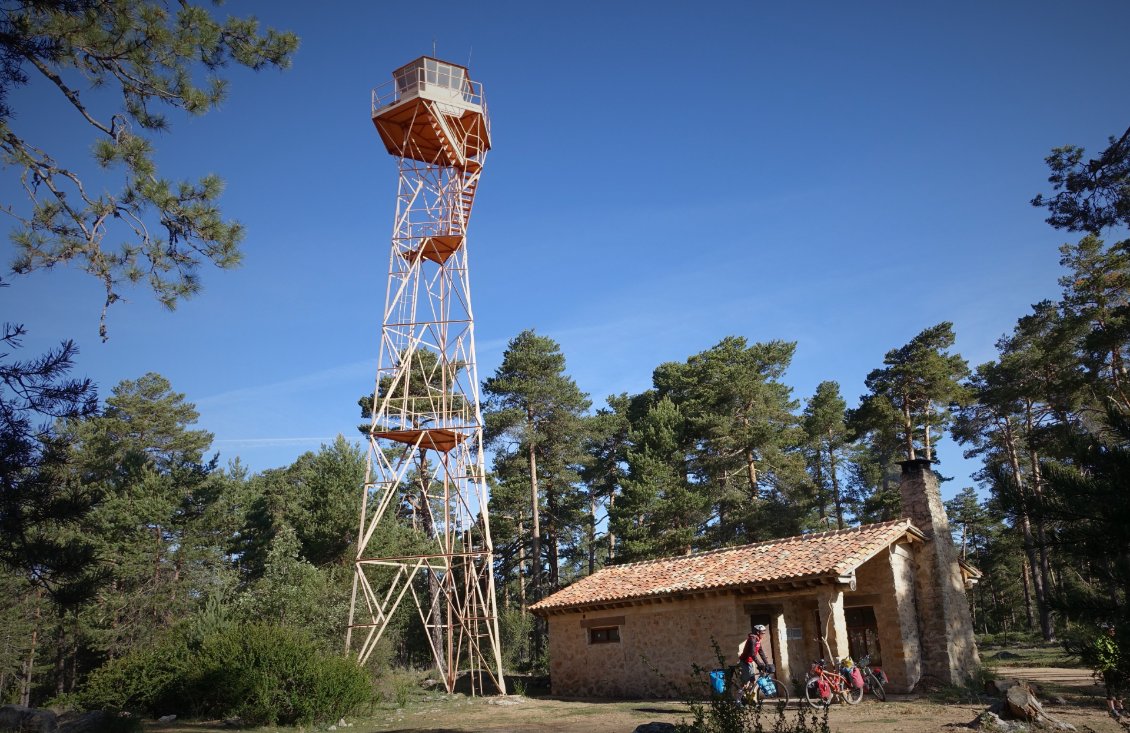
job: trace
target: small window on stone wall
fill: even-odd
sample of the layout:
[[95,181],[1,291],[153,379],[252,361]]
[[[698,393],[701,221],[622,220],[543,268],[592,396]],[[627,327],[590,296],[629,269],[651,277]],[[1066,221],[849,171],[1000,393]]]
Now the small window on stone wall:
[[590,644],[620,643],[619,627],[592,628],[589,629],[589,640]]

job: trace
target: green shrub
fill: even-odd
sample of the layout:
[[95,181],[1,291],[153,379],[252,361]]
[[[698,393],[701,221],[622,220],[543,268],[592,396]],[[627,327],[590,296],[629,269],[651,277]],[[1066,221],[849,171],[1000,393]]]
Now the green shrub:
[[87,710],[125,711],[137,713],[152,713],[166,706],[171,710],[182,707],[177,698],[179,685],[192,668],[192,660],[187,647],[173,639],[154,648],[139,650],[126,656],[109,661],[90,675],[78,696],[79,703]]
[[190,696],[201,703],[202,713],[223,716],[237,715],[247,723],[259,725],[333,722],[371,698],[371,686],[368,675],[351,660],[324,653],[308,635],[298,629],[262,624],[242,624],[204,639],[199,655],[203,673],[195,676],[188,691]]
[[174,714],[191,717],[238,717],[250,725],[332,723],[371,698],[371,685],[368,675],[351,660],[325,653],[311,637],[298,629],[264,624],[235,624],[211,631],[198,640],[191,640],[185,635],[172,635],[160,646],[113,661],[94,673],[82,693],[83,704],[89,708],[142,712],[152,715]]
[[502,608],[499,613],[498,620],[504,664],[507,670],[524,671],[530,671],[532,664],[529,655],[529,640],[534,628],[534,617],[518,608]]

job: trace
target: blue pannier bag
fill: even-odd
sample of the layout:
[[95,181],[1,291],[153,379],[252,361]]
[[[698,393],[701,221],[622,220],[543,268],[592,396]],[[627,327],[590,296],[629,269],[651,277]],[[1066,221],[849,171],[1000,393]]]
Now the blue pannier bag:
[[725,693],[725,671],[721,669],[717,669],[710,672],[711,686],[714,693],[720,695]]

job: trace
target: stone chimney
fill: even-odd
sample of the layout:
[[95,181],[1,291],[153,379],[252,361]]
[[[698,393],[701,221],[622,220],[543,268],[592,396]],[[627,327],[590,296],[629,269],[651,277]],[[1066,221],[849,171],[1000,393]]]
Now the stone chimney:
[[952,684],[962,684],[980,665],[966,591],[936,476],[926,458],[900,462],[902,469],[900,485],[902,516],[911,520],[929,539],[915,548],[915,591],[921,643],[923,673]]

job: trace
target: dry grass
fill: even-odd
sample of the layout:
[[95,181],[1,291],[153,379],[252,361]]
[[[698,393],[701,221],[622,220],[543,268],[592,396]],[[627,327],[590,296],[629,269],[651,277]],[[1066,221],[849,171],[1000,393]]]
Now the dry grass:
[[[654,721],[677,723],[691,718],[687,705],[677,702],[652,700],[632,701],[567,700],[548,697],[469,697],[424,690],[405,684],[391,685],[378,702],[358,716],[351,716],[339,733],[632,733],[638,725]],[[868,698],[858,706],[833,705],[829,720],[834,733],[972,733],[969,725],[991,702],[974,691],[959,687],[963,694],[948,696],[937,694],[919,697],[892,695],[886,704]],[[1103,697],[1086,670],[1061,667],[1031,667],[997,666],[998,677],[1018,676],[1036,684],[1049,715],[1083,732],[1122,733],[1126,730],[1105,715]],[[168,724],[146,723],[146,733],[234,733],[235,729],[215,723],[176,723]],[[281,733],[288,729],[260,728],[247,733]]]

